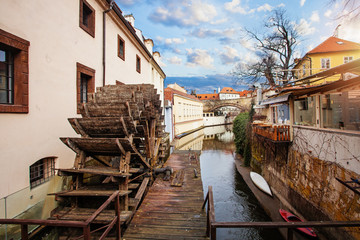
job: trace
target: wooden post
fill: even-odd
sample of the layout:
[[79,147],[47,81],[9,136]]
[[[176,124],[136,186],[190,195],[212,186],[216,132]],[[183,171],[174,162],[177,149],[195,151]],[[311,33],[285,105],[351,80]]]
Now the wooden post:
[[117,216],[116,229],[116,238],[117,240],[121,240],[121,226],[120,215],[121,211],[120,210],[120,205],[119,203],[120,199],[118,194],[117,197],[115,199],[115,215]]
[[28,225],[26,224],[21,224],[21,239],[24,240],[28,240]]
[[87,226],[83,227],[83,232],[84,240],[89,240],[91,239],[90,224],[90,222]]
[[293,240],[293,229],[292,228],[288,228],[287,235],[287,240]]

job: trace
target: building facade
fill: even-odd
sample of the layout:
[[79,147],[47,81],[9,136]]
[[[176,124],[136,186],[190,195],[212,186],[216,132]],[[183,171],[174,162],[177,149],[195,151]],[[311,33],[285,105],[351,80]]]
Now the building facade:
[[[313,49],[307,53],[305,55],[303,58],[299,59],[294,68],[294,74],[298,80],[299,79],[316,74],[320,72],[346,63],[360,58],[360,44],[335,37],[329,37],[329,38]],[[338,75],[333,75],[333,76],[320,80],[312,82],[312,85],[316,85],[337,80],[341,77]]]
[[71,168],[75,154],[58,139],[63,136],[76,136],[75,132],[66,119],[78,116],[78,105],[87,101],[87,94],[92,93],[99,87],[120,82],[126,84],[137,84],[141,83],[154,84],[159,94],[163,96],[163,82],[165,75],[158,63],[160,53],[152,53],[153,41],[144,38],[139,30],[134,28],[134,22],[126,19],[117,5],[108,0],[81,0],[46,2],[38,0],[31,1],[21,0],[19,1],[2,1],[0,13],[0,130],[2,137],[0,141],[1,150],[0,155],[0,218],[20,217],[24,210],[29,209],[36,205],[40,206],[37,213],[29,217],[48,217],[49,211],[53,208],[52,199],[47,193],[57,191],[62,183],[56,176],[55,168]]
[[173,126],[174,130],[173,131],[175,136],[202,128],[204,124],[203,121],[203,103],[194,96],[186,93],[186,90],[175,83],[176,84],[169,84],[165,90],[165,100],[169,100],[172,104],[173,114],[172,118]]

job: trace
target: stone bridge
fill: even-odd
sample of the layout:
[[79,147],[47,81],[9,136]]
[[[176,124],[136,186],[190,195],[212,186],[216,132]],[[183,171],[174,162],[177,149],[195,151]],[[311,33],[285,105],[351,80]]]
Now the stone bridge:
[[219,108],[224,107],[230,106],[238,108],[241,111],[246,111],[250,110],[252,98],[238,98],[240,99],[216,100],[204,100],[202,101],[204,105],[203,108],[203,112],[212,112]]

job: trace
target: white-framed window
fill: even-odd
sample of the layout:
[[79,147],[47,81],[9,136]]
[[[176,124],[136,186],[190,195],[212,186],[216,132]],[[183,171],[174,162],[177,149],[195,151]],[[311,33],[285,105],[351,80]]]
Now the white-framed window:
[[330,62],[330,58],[321,58],[321,68],[324,69],[329,69],[331,66]]
[[345,57],[344,58],[344,64],[349,62],[353,60],[353,57],[351,56],[347,56]]

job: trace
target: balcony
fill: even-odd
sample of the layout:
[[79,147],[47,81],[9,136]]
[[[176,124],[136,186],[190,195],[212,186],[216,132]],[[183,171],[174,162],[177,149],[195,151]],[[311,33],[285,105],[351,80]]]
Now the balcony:
[[264,123],[253,123],[253,132],[258,135],[262,136],[276,142],[289,142],[290,140],[290,126],[288,125],[279,125]]

